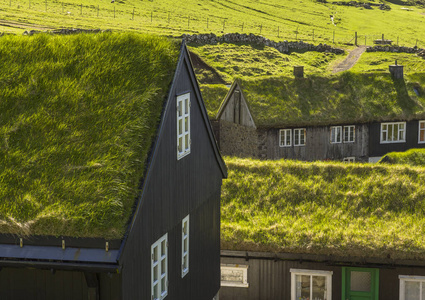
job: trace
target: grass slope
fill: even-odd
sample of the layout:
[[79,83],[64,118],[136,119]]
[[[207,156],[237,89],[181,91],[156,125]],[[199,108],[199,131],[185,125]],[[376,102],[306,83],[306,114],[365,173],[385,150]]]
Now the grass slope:
[[280,160],[276,161],[266,161],[232,158],[225,158],[228,169],[228,179],[223,182],[222,195],[221,244],[222,249],[238,250],[328,254],[344,256],[363,256],[400,259],[425,259],[425,188],[423,184],[425,173],[423,168],[403,166],[399,165],[393,166],[315,162],[311,163]]
[[0,29],[6,31],[22,32],[24,27],[28,28],[42,25],[53,28],[76,27],[143,31],[175,36],[184,33],[208,33],[239,32],[260,34],[276,40],[291,40],[300,39],[308,41],[331,43],[331,42],[342,43],[354,42],[354,32],[358,32],[359,43],[363,43],[366,34],[366,40],[370,45],[373,39],[379,39],[384,32],[386,39],[399,40],[399,44],[413,46],[418,39],[418,46],[424,47],[425,41],[423,34],[425,23],[424,9],[419,6],[412,7],[412,12],[401,9],[407,4],[402,1],[395,3],[385,2],[393,8],[389,11],[383,11],[376,8],[370,10],[354,7],[337,5],[333,2],[323,3],[312,0],[266,0],[262,1],[230,0],[204,1],[194,0],[177,0],[149,1],[127,0],[101,2],[93,0],[46,1],[42,0],[0,0],[0,18],[9,21],[19,21],[20,25],[7,23]]
[[[425,76],[406,76],[406,80],[393,80],[389,74],[360,74],[348,72],[344,72],[337,75],[327,77],[315,76],[299,79],[280,77],[273,77],[261,79],[241,80],[241,85],[252,114],[257,125],[267,126],[332,124],[403,119],[407,120],[417,117],[425,117],[425,92],[422,88],[425,84]],[[419,95],[414,92],[415,87]],[[211,111],[215,109],[206,107]]]
[[176,66],[179,49],[178,43],[160,37],[132,34],[104,34],[65,36],[3,37],[0,46],[0,150],[0,233],[88,237],[120,238],[123,234],[133,206],[144,171],[147,154],[156,135],[156,131],[165,98]]
[[425,149],[410,149],[410,150],[403,152],[391,152],[387,154],[383,157],[381,158],[380,163],[395,164],[406,164],[412,166],[425,166]]

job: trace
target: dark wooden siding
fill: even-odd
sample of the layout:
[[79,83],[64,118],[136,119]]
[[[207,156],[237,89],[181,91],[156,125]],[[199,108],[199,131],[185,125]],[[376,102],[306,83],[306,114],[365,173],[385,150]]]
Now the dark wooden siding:
[[[219,288],[219,206],[222,174],[213,149],[213,145],[208,135],[207,126],[201,115],[201,109],[196,98],[195,87],[190,79],[190,69],[184,64],[182,70],[177,70],[179,77],[171,94],[171,102],[165,114],[163,133],[160,138],[158,149],[151,167],[152,172],[147,180],[141,208],[133,229],[130,233],[122,256],[123,268],[123,299],[151,299],[151,261],[150,257],[151,245],[166,233],[168,233],[169,249],[168,273],[169,286],[167,299],[184,299],[211,300]],[[191,153],[177,161],[176,121],[176,96],[190,91],[191,103]],[[181,221],[190,213],[190,264],[189,273],[181,279]]]
[[[342,143],[330,144],[330,126],[302,127],[288,127],[265,129],[258,129],[259,151],[260,159],[278,159],[282,158],[308,161],[321,160],[342,160],[346,157],[355,157],[356,161],[366,161],[368,153],[368,129],[367,125],[345,124],[348,125],[355,125],[355,141],[352,143]],[[292,129],[292,145],[289,147],[279,147],[279,129]],[[306,128],[306,133],[305,146],[293,146],[294,137],[293,128]]]
[[[342,278],[343,264],[336,264],[332,265],[327,263],[313,262],[290,261],[267,259],[247,259],[241,258],[221,257],[221,263],[226,264],[231,264],[248,265],[248,280],[249,288],[235,287],[222,287],[220,291],[220,300],[237,300],[241,299],[248,300],[272,300],[291,299],[291,275],[290,268],[298,269],[317,270],[332,271],[332,300],[341,300],[342,292]],[[379,268],[379,300],[399,300],[399,275],[408,275],[425,276],[425,267],[396,267],[389,265],[378,266],[356,265],[356,267],[369,268]]]
[[[49,270],[20,268],[2,268],[0,272],[0,299],[5,300],[50,300],[55,300],[59,299],[64,300],[72,300],[79,299],[84,300],[88,299],[88,289],[84,273],[75,271],[58,271],[52,272]],[[120,288],[121,276],[117,274],[109,274],[103,273],[97,275],[99,283],[99,291],[100,299],[105,300],[117,300],[121,299],[121,290]]]
[[418,132],[419,120],[412,121],[406,122],[406,142],[402,143],[390,143],[380,144],[380,137],[381,123],[374,123],[370,124],[369,145],[370,157],[377,157],[382,156],[390,152],[398,151],[396,152],[405,151],[414,148],[424,148],[425,144],[418,144]]

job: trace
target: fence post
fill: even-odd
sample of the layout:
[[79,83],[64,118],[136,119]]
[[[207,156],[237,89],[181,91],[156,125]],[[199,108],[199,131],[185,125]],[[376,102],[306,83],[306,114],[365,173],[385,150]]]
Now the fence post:
[[297,42],[298,29],[298,25],[295,33],[296,33],[296,40]]
[[416,39],[416,43],[415,47],[417,47],[418,39]]
[[132,16],[132,20],[134,20],[134,16],[135,8],[133,8]]
[[190,26],[190,15],[188,18],[188,30]]
[[357,42],[357,32],[355,32],[355,45],[357,46],[358,45]]
[[152,24],[153,16],[153,12],[151,12],[151,22]]
[[279,39],[279,25],[278,27],[278,35],[277,35]]
[[209,18],[207,18],[207,30],[209,27]]
[[114,20],[116,16],[116,9],[114,4]]
[[397,37],[397,46],[399,46],[399,37]]
[[168,23],[170,23],[170,11],[168,14]]
[[97,17],[99,17],[99,6],[98,4],[97,11]]
[[223,20],[223,33],[225,29],[225,20]]
[[335,29],[333,32],[333,42],[335,45]]
[[243,33],[244,25],[244,21],[242,24],[242,28],[241,30]]
[[262,32],[262,24],[260,24],[260,35]]
[[367,44],[366,37],[367,37],[365,34],[365,47]]
[[47,0],[45,2],[45,10],[47,13]]
[[81,4],[81,8],[80,13],[82,16],[82,12],[83,4]]
[[64,13],[64,3],[62,1],[62,13]]
[[314,28],[313,30],[313,43],[314,41]]

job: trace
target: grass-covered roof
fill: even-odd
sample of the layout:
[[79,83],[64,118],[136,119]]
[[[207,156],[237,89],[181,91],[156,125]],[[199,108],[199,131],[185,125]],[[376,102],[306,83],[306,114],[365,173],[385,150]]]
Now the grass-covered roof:
[[31,37],[1,37],[0,53],[0,232],[24,235],[49,235],[58,236],[118,238],[122,237],[131,213],[145,169],[148,152],[156,136],[161,113],[178,60],[180,43],[155,36],[121,33],[105,33],[101,34],[83,34],[72,36],[54,36],[42,34]]
[[425,73],[405,75],[405,80],[393,80],[389,73],[382,73],[364,74],[347,72],[331,76],[309,76],[305,78],[297,79],[286,77],[276,77],[248,80],[238,80],[257,126],[287,126],[351,123],[400,119],[407,120],[425,116]]
[[403,165],[392,165],[325,162],[305,162],[281,160],[277,161],[262,161],[249,159],[225,158],[228,169],[228,179],[223,182],[222,193],[222,210],[221,231],[222,249],[252,251],[262,251],[318,254],[342,256],[374,257],[400,259],[425,259],[425,169]]

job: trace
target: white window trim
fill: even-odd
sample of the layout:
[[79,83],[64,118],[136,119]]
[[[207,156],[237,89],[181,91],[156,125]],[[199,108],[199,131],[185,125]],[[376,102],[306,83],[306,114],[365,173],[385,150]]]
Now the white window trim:
[[[343,127],[343,143],[354,143],[355,141],[355,134],[356,136],[355,132],[356,130],[355,125],[348,125]],[[345,141],[345,129],[347,128],[351,128],[351,127],[353,128],[353,132],[352,141]],[[350,137],[350,136],[351,135],[347,136]],[[350,132],[349,130],[348,132]]]
[[[333,144],[337,144],[342,143],[343,137],[342,126],[331,126],[330,129],[330,143]],[[340,139],[338,142],[337,137],[339,135],[335,134],[335,141],[332,140],[332,132],[334,128],[337,132],[339,129],[340,133]]]
[[[187,274],[189,273],[189,235],[190,231],[189,222],[189,215],[188,215],[183,219],[182,224],[182,242],[181,240],[182,246],[181,267],[181,276],[182,278]],[[185,253],[184,248],[184,244],[186,240],[187,242],[187,250]],[[186,231],[187,229],[186,235],[184,229],[186,223]],[[186,261],[186,266],[185,264]]]
[[221,286],[232,287],[243,287],[245,288],[249,287],[248,279],[247,277],[248,269],[248,265],[228,264],[221,264],[221,273],[223,270],[230,271],[241,272],[242,274],[242,282],[230,281],[225,281],[221,280]]
[[[279,132],[279,146],[282,147],[291,147],[292,145],[292,130],[290,129],[280,129]],[[286,145],[282,144],[282,132],[284,132],[285,139],[284,137],[284,139],[286,143],[286,138],[289,132],[289,145]]]
[[[177,158],[178,160],[184,157],[190,153],[191,149],[191,140],[190,127],[191,129],[190,120],[190,112],[191,108],[190,93],[188,93],[181,95],[177,96],[176,106],[177,126],[176,125],[177,131]],[[182,151],[179,151],[179,143],[180,137],[182,142]],[[187,112],[184,103],[187,99],[188,103],[188,110]],[[180,129],[179,122],[181,121],[182,127],[182,134],[179,133]],[[185,117],[188,121],[188,128],[185,128]],[[179,110],[181,106],[182,111],[182,115],[179,117]],[[185,140],[186,135],[188,138],[188,145],[186,145]]]
[[331,271],[316,270],[296,269],[292,269],[291,267],[290,271],[291,275],[291,300],[297,300],[296,297],[296,275],[318,276],[325,276],[326,280],[327,300],[332,300],[332,278],[333,272]]
[[[165,298],[168,294],[168,233],[166,233],[151,246],[151,300],[161,300]],[[158,289],[160,294],[160,298],[154,298],[154,287],[158,284]],[[154,268],[158,266],[158,271],[159,275],[157,281],[154,281]],[[165,240],[165,254],[161,256],[161,245]],[[157,252],[160,258],[156,261],[154,261],[154,249],[157,248]],[[164,292],[161,292],[162,288],[162,279],[165,278],[165,287]],[[165,272],[163,272],[161,262],[165,260]]]
[[[380,132],[380,142],[381,144],[396,143],[402,143],[406,142],[406,122],[387,122],[385,123],[381,123]],[[383,127],[385,125],[387,125],[387,129],[389,125],[393,126],[397,124],[398,125],[404,124],[403,134],[403,138],[402,140],[398,140],[400,129],[398,130],[397,135],[397,140],[392,141],[388,141],[388,134],[387,135],[387,140],[384,141],[383,138],[383,132],[384,134]],[[388,133],[388,129],[385,131]]]
[[[306,129],[304,128],[296,128],[298,129],[294,129],[294,146],[305,146],[306,138]],[[303,134],[304,138],[303,137],[304,143],[302,144],[300,143],[296,144],[296,138],[295,140],[296,132],[297,131],[301,132],[302,130]]]
[[405,285],[406,281],[420,282],[420,297],[421,299],[425,299],[425,295],[422,294],[422,285],[424,285],[425,283],[425,276],[417,276],[403,275],[399,275],[399,282],[400,286],[399,293],[399,299],[402,300],[408,300],[410,299],[405,299]]
[[425,124],[425,121],[419,121],[418,128],[418,144],[423,144],[425,143],[425,139],[424,141],[420,141],[420,136],[421,130],[423,131],[425,131],[425,128],[423,128],[421,129],[421,124]]
[[345,157],[343,160],[343,162],[350,163],[355,162],[355,157]]

